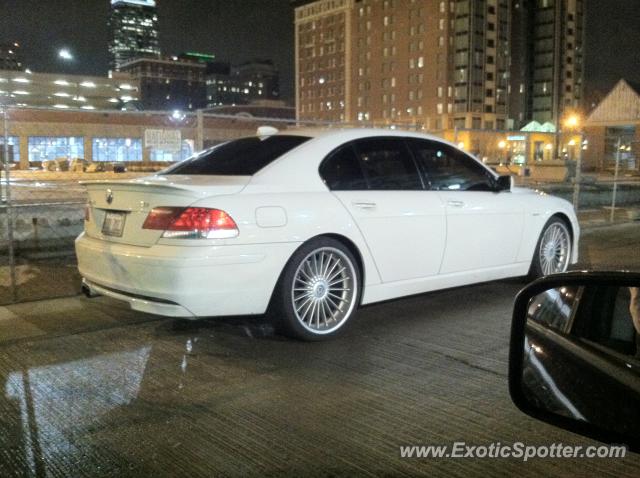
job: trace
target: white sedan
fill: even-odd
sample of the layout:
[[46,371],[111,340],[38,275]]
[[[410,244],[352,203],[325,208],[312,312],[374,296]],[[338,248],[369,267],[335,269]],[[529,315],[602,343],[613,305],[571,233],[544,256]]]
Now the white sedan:
[[312,340],[330,337],[343,328],[360,305],[441,289],[517,276],[538,276],[563,271],[578,258],[579,224],[569,202],[534,191],[512,187],[510,177],[500,177],[470,155],[439,138],[411,132],[365,129],[343,130],[296,130],[230,141],[205,151],[152,176],[131,180],[85,183],[89,194],[84,231],[75,242],[78,262],[86,294],[108,296],[128,302],[133,309],[166,316],[188,318],[270,313],[279,329],[298,338]]

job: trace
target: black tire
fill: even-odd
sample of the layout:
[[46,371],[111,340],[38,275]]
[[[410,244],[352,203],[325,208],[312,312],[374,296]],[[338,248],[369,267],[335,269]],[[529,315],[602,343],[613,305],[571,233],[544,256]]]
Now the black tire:
[[[528,276],[527,277],[528,280],[534,280],[550,273],[566,272],[570,263],[573,243],[572,240],[571,229],[567,221],[558,216],[552,216],[547,222],[543,228],[536,244]],[[559,228],[563,235],[566,235],[567,245],[567,249],[565,253],[566,257],[562,259],[563,265],[560,270],[556,270],[552,272],[545,272],[545,266],[543,263],[543,241],[548,231],[552,230],[552,228]]]
[[[361,290],[361,273],[356,260],[348,248],[342,242],[326,237],[319,237],[304,244],[292,255],[282,273],[273,295],[269,310],[269,315],[277,332],[295,338],[307,341],[318,341],[335,337],[350,322],[358,307]],[[320,273],[313,275],[314,269]]]

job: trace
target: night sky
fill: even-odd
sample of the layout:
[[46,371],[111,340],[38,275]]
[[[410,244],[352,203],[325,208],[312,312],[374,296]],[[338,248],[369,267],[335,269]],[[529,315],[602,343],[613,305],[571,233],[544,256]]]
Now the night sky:
[[[237,63],[254,58],[272,59],[281,71],[281,87],[283,99],[293,100],[293,13],[289,0],[158,0],[162,53],[169,55],[187,51],[214,53],[220,59]],[[106,24],[109,7],[109,0],[0,0],[0,41],[19,41],[26,65],[35,71],[65,71],[70,73],[105,74],[108,68],[107,49],[108,37]],[[640,0],[587,0],[586,86],[588,97],[597,91],[607,92],[620,77],[640,82]],[[69,47],[77,58],[73,64],[61,64],[55,53],[60,47]]]

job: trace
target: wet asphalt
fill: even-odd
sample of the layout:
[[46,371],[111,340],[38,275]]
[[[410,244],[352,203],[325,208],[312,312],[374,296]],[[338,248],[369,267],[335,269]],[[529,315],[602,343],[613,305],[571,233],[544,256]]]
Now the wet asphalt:
[[[376,476],[612,476],[640,477],[640,454],[621,459],[533,459],[527,463],[514,459],[402,459],[400,445],[442,445],[464,440],[468,445],[513,444],[549,445],[556,442],[586,446],[597,443],[530,419],[512,406],[507,389],[507,354],[513,297],[523,284],[520,280],[508,280],[438,292],[365,307],[339,339],[321,343],[301,343],[278,337],[264,318],[225,318],[186,322],[133,312],[109,299],[66,298],[0,307],[0,477],[19,476]],[[588,230],[584,237],[580,267],[640,269],[640,225]]]

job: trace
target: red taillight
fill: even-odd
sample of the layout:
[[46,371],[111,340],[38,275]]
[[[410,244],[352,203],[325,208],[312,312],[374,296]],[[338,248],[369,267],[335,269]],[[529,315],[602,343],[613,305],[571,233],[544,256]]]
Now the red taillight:
[[176,218],[186,209],[184,208],[163,207],[153,208],[148,215],[143,225],[143,229],[164,230],[168,229]]
[[189,208],[159,207],[152,210],[147,217],[143,225],[143,229],[164,230],[162,237],[173,238],[227,238],[236,237],[239,231],[235,222],[226,212],[217,209],[203,208]]

